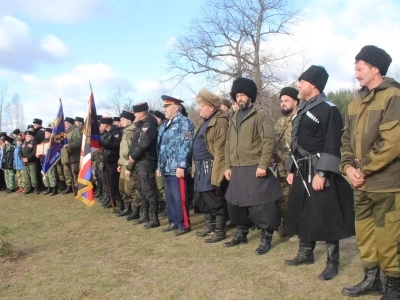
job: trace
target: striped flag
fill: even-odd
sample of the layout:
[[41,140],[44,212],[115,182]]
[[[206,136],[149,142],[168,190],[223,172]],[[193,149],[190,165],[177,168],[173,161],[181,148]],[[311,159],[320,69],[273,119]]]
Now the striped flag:
[[92,177],[92,162],[91,158],[92,154],[98,152],[100,149],[100,142],[101,138],[99,130],[99,126],[97,118],[97,114],[94,99],[93,92],[91,91],[88,103],[87,115],[86,120],[85,126],[83,131],[80,164],[80,168],[78,178],[78,188],[76,198],[80,200],[87,205],[91,206],[94,204],[94,200],[93,185],[91,181]]
[[44,161],[42,167],[42,173],[45,174],[52,168],[53,168],[61,157],[61,149],[64,145],[68,143],[64,120],[63,108],[61,98],[60,100],[60,104],[56,119],[55,119],[52,131],[51,146],[47,150]]

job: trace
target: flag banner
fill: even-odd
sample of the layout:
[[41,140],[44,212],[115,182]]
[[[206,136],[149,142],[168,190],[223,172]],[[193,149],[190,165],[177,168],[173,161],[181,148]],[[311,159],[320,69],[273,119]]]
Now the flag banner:
[[61,150],[64,145],[68,143],[66,129],[65,129],[63,109],[62,102],[60,98],[60,107],[53,125],[52,131],[52,135],[50,141],[50,147],[46,149],[45,159],[42,166],[42,173],[45,174],[52,168],[55,166],[61,157]]
[[87,115],[85,124],[83,132],[80,159],[80,164],[78,178],[78,186],[76,198],[80,200],[88,206],[92,206],[94,203],[94,196],[92,178],[92,154],[100,151],[100,142],[101,138],[99,128],[96,109],[94,99],[93,92],[91,92],[88,103]]

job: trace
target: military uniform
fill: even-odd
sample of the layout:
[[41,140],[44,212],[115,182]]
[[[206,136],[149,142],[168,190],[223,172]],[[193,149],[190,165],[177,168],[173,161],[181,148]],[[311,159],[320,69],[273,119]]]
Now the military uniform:
[[[57,194],[57,187],[56,189],[57,183],[57,171],[55,166],[54,166],[49,170],[48,170],[46,174],[43,175],[43,182],[44,186],[48,189],[42,194],[49,194],[53,195]],[[40,156],[40,163],[42,166],[45,158],[45,152],[44,155]],[[44,138],[43,143],[50,143],[50,139],[48,139]],[[51,129],[46,129],[50,132]]]
[[8,144],[5,144],[3,150],[3,154],[1,162],[0,160],[1,167],[4,171],[6,186],[7,187],[6,192],[10,193],[15,191],[14,165],[13,163],[14,157],[15,146],[12,144],[14,140],[11,137],[7,136],[2,136],[1,139],[8,142]]
[[[24,170],[25,172],[24,177],[25,183],[25,187],[27,190],[24,194],[28,194],[33,191],[39,195],[37,172],[39,162],[37,157],[35,156],[36,152],[36,142],[33,138],[31,141],[26,141],[22,144],[20,153],[19,154],[21,159],[26,158],[28,162],[24,162],[24,166],[25,166]],[[28,131],[24,134],[34,136],[34,132]]]

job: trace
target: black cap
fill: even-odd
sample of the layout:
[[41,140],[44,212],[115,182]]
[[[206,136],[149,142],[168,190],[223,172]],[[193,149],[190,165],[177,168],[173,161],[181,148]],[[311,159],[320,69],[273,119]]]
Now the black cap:
[[42,120],[37,118],[33,119],[33,123],[32,121],[33,124],[42,125]]
[[365,62],[370,64],[375,67],[378,68],[382,76],[385,76],[392,61],[392,59],[390,55],[384,50],[375,46],[371,45],[367,45],[362,48],[360,52],[356,55],[355,59],[356,61],[361,60],[365,61]]
[[73,125],[75,121],[76,120],[70,117],[65,117],[65,120],[64,121],[69,123]]
[[25,135],[29,135],[33,137],[35,136],[35,132],[33,131],[28,131],[30,130],[26,131],[25,130]]
[[279,97],[280,98],[282,97],[280,96],[286,95],[290,97],[295,100],[299,101],[298,96],[299,91],[296,89],[292,87],[284,87],[281,91]]
[[125,110],[123,110],[120,116],[122,118],[129,119],[127,120],[134,121],[135,117],[134,114]]
[[298,79],[300,82],[300,80],[304,80],[310,83],[316,87],[319,91],[321,93],[322,93],[328,80],[329,76],[329,75],[323,66],[311,65],[306,71],[302,73]]
[[84,121],[85,120],[81,117],[75,117],[75,121],[77,121],[83,123]]
[[113,123],[113,119],[110,117],[102,117],[100,120],[100,124],[107,124],[112,125]]
[[145,103],[139,103],[133,106],[133,112],[135,113],[144,112],[142,111],[147,111],[149,110],[149,106],[148,106],[147,102],[143,102]]
[[20,129],[16,129],[13,131],[14,132],[12,133],[17,135],[21,133]]
[[156,110],[151,113],[156,117],[162,119],[160,120],[165,120],[165,114],[159,111],[160,110]]
[[52,128],[47,127],[46,129],[45,127],[45,132],[53,133],[52,132]]

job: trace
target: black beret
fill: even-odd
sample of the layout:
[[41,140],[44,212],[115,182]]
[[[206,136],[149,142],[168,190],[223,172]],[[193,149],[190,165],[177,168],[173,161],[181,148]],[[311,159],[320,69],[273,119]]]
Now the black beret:
[[102,117],[100,120],[100,124],[107,124],[112,125],[113,121],[113,119],[109,117]]
[[379,69],[380,72],[382,76],[385,76],[392,61],[392,59],[390,55],[384,50],[375,46],[371,45],[367,45],[362,48],[360,52],[356,55],[355,60],[357,61],[362,60],[366,62]]
[[120,122],[120,117],[113,117],[113,121],[118,122]]
[[133,106],[133,112],[135,113],[144,112],[142,111],[147,111],[149,110],[149,106],[148,106],[147,102],[143,102],[145,103],[139,103]]
[[161,112],[157,110],[154,110],[152,114],[156,117],[162,119],[160,120],[165,120],[165,114],[164,114]]
[[181,105],[181,113],[184,117],[188,117],[188,114],[186,109],[181,103],[180,107]]
[[120,116],[122,118],[129,119],[127,120],[134,121],[135,117],[134,114],[125,110],[123,110]]
[[290,97],[295,100],[299,101],[298,96],[299,91],[296,89],[292,87],[284,87],[281,91],[279,97],[280,99],[282,95],[286,95]]
[[324,67],[320,66],[312,65],[307,70],[302,73],[298,79],[300,82],[300,80],[304,80],[310,83],[316,87],[319,91],[321,93],[322,93],[328,80],[329,76],[327,72]]
[[42,125],[42,120],[37,118],[33,119],[33,123],[32,121],[33,124]]
[[162,95],[161,98],[164,102],[164,105],[171,105],[169,104],[179,105],[185,101],[166,95]]
[[236,103],[236,94],[239,93],[243,93],[248,96],[251,100],[252,103],[255,103],[257,96],[257,87],[254,81],[250,79],[241,77],[234,79],[232,86],[230,94],[234,102],[235,101]]
[[81,117],[75,117],[75,121],[77,121],[83,123],[84,121],[85,120]]
[[30,130],[26,131],[25,130],[25,135],[29,135],[34,137],[35,136],[35,132],[33,131],[28,131]]
[[21,133],[22,132],[18,129],[16,129],[13,131],[14,132],[12,133],[17,135]]
[[46,129],[45,127],[45,132],[53,133],[52,132],[52,128],[47,127]]
[[65,120],[64,121],[69,123],[73,125],[75,121],[76,120],[70,117],[65,117]]

